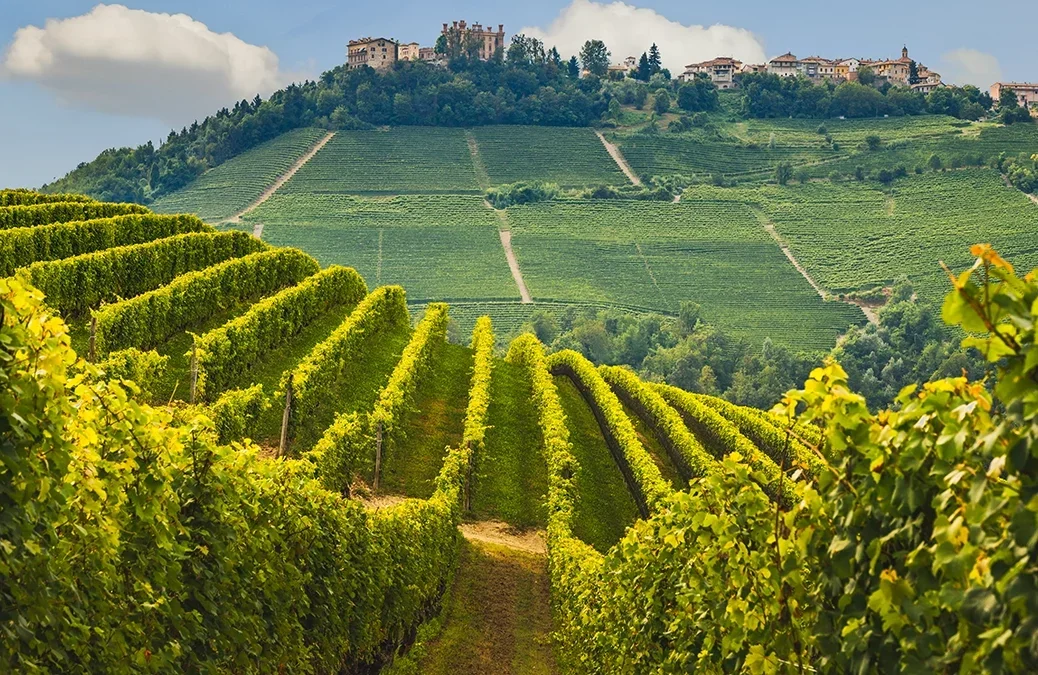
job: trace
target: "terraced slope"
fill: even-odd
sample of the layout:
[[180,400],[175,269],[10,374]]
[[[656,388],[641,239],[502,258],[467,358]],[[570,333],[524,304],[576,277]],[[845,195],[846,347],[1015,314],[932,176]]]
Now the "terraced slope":
[[471,160],[464,131],[459,129],[418,127],[397,127],[389,130],[340,132],[281,189],[286,194],[430,194],[442,193],[459,194],[481,192]]
[[822,349],[832,345],[837,335],[864,318],[855,307],[823,301],[791,265],[748,207],[735,202],[701,201],[679,203],[594,201],[544,203],[509,208],[514,247],[532,296],[557,300],[615,302],[675,313],[682,301],[692,299],[702,305],[706,320],[756,341],[770,336],[777,344]]
[[558,184],[563,187],[580,187],[597,184],[622,185],[628,181],[591,129],[525,126],[493,126],[475,128],[471,132],[478,144],[478,150],[491,183],[495,185],[526,181],[541,181]]
[[498,221],[479,196],[451,195],[360,197],[341,195],[278,194],[244,218],[248,224],[263,223],[263,240],[275,245],[299,247],[311,253],[323,264],[344,264],[354,267],[375,284],[399,284],[407,287],[411,301],[474,298],[519,299],[519,292],[511,275],[497,232]]
[[211,169],[184,188],[161,198],[151,206],[157,213],[194,213],[208,222],[218,222],[229,218],[252,203],[318,141],[328,133],[324,129],[304,128],[291,131],[258,146]]

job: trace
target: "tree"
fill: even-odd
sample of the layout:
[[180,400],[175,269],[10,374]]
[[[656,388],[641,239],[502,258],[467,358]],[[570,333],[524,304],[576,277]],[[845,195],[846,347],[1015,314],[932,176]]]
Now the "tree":
[[670,110],[671,104],[671,98],[668,92],[664,89],[660,89],[656,91],[654,98],[654,109],[656,113],[661,115],[666,113]]
[[876,76],[873,70],[866,66],[861,66],[857,72],[857,80],[861,85],[870,86],[874,84],[876,80]]
[[553,46],[547,53],[547,62],[557,68],[562,68],[562,63],[561,56],[557,48]]
[[569,60],[567,66],[567,72],[568,76],[572,79],[578,79],[580,76],[580,67],[579,62],[577,56],[573,55]]
[[775,177],[778,184],[785,186],[792,177],[793,171],[791,164],[787,162],[783,162],[776,165]]
[[650,62],[647,54],[643,52],[639,60],[637,68],[635,72],[635,79],[645,82],[648,82],[652,75]]
[[678,322],[680,331],[684,335],[689,335],[693,333],[700,321],[702,314],[702,309],[701,305],[692,301],[681,301],[679,308]]
[[941,157],[935,153],[931,154],[928,160],[928,164],[929,168],[933,171],[939,171],[943,167],[943,163]]
[[599,77],[604,77],[608,71],[610,53],[602,40],[588,40],[583,46],[580,53],[580,61],[586,71]]
[[662,64],[660,50],[654,42],[650,48],[648,55],[648,62],[650,69],[650,76],[662,71]]
[[917,84],[920,80],[917,63],[913,59],[909,65],[909,84],[912,85]]
[[438,37],[436,41],[434,50],[436,54],[446,55],[448,46],[448,42],[446,34],[441,33]]
[[866,146],[868,150],[873,151],[877,150],[882,144],[882,139],[878,135],[874,134],[870,134],[865,136],[864,141]]

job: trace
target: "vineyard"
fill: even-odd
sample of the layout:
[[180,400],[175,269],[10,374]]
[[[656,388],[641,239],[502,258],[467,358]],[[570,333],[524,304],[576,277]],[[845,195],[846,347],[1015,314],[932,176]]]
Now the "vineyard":
[[519,126],[475,128],[472,132],[491,184],[496,185],[527,181],[541,181],[558,184],[563,187],[580,187],[597,184],[622,185],[627,180],[592,130],[585,128],[566,128]]
[[194,213],[208,222],[217,222],[227,219],[244,209],[260,197],[265,190],[297,160],[326,134],[323,130],[306,128],[289,132],[277,138],[262,144],[209,170],[185,188],[161,198],[152,205],[153,210],[159,213]]
[[[595,365],[573,350],[550,353],[529,333],[498,349],[500,328],[487,316],[473,320],[464,346],[447,341],[454,307],[441,302],[411,303],[404,289],[238,231],[220,232],[194,218],[132,214],[73,221],[59,208],[26,229],[56,234],[37,261],[25,245],[1,249],[12,275],[0,280],[0,405],[4,444],[0,473],[1,662],[5,671],[114,672],[797,672],[798,661],[822,672],[940,670],[955,662],[968,672],[1031,672],[1038,663],[1034,645],[1035,490],[1035,279],[1022,279],[990,248],[976,246],[944,312],[1001,369],[993,390],[959,377],[903,391],[896,410],[871,414],[834,362],[818,368],[770,414],[649,381],[624,368]],[[687,290],[761,334],[776,329],[804,343],[839,329],[840,305],[824,303],[788,265],[747,204],[700,198],[673,204],[541,204],[509,210],[521,257],[536,261],[537,240],[561,228],[574,250],[555,264],[577,270],[566,288],[613,273],[620,288],[647,282],[615,258],[579,257],[580,237],[603,249],[631,245],[663,308]],[[969,221],[955,195],[993,189],[988,173],[964,171],[906,182],[894,208],[922,219],[924,196],[936,192]],[[818,310],[796,326],[781,323],[785,296]],[[861,189],[850,210],[867,214],[885,205]],[[1006,250],[1026,266],[1029,239],[1005,237]],[[827,186],[810,184],[797,194],[808,214]],[[798,244],[778,210],[770,212],[782,233]],[[750,190],[764,210],[771,192]],[[69,232],[97,235],[80,245]],[[533,263],[533,285],[548,283]],[[32,236],[13,228],[12,243]],[[471,301],[460,316],[479,313]]]
[[281,190],[287,194],[434,194],[439,193],[464,194],[480,192],[464,131],[444,128],[417,128],[401,127],[390,130],[338,132]]
[[824,302],[791,266],[748,207],[734,202],[687,201],[677,204],[602,201],[593,203],[559,202],[509,208],[514,247],[533,297],[558,300],[615,302],[675,313],[681,301],[693,298],[703,306],[707,320],[757,341],[769,336],[776,342],[807,348],[823,348],[850,325],[864,319],[859,311],[846,305]]

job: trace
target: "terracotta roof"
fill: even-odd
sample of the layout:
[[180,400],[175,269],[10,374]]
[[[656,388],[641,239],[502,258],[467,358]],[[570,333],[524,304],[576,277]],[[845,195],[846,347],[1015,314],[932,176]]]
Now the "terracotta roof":
[[997,82],[995,86],[1010,88],[1038,88],[1038,83],[1005,82]]
[[720,65],[734,66],[738,63],[734,58],[728,57],[717,57],[717,58],[699,63],[691,64],[687,65],[686,68],[719,66]]
[[797,62],[797,57],[788,51],[787,53],[775,58],[770,61],[771,63],[778,62]]
[[802,62],[809,62],[829,65],[835,63],[828,59],[818,56],[810,56],[799,60]]

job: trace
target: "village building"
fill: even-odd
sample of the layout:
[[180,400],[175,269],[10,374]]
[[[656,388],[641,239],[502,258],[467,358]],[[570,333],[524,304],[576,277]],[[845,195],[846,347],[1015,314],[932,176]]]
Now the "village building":
[[374,38],[369,37],[356,40],[352,40],[348,43],[347,56],[347,64],[349,69],[355,69],[365,66],[369,66],[378,70],[383,70],[391,67],[398,57],[398,43],[388,38]]
[[1002,92],[1006,89],[1011,90],[1016,94],[1019,105],[1026,107],[1034,107],[1038,106],[1038,83],[1019,83],[1013,82],[1003,83],[999,82],[991,86],[989,91],[992,98],[997,102],[1001,99]]
[[691,81],[700,73],[707,75],[717,88],[723,90],[733,89],[737,87],[734,77],[736,73],[740,73],[743,64],[730,57],[718,57],[711,60],[699,63],[686,65],[686,69],[678,79],[682,81]]
[[420,51],[421,49],[418,42],[413,42],[405,44],[401,43],[398,47],[398,60],[403,61],[415,61],[420,59]]
[[801,64],[797,57],[791,53],[787,53],[769,61],[767,65],[767,72],[781,77],[795,77],[801,74]]
[[[478,58],[485,61],[491,60],[497,51],[506,49],[504,25],[499,23],[497,31],[492,30],[490,23],[485,27],[479,23],[468,25],[465,20],[454,21],[452,25],[444,23],[442,27],[442,33],[447,39],[449,44],[452,48],[456,46],[460,51],[473,42],[478,44]],[[451,48],[451,53],[455,53]]]
[[633,56],[628,56],[622,63],[610,65],[608,68],[609,73],[620,73],[626,75],[637,68],[638,60]]
[[818,56],[811,56],[800,60],[803,74],[808,77],[814,79],[835,79],[835,63],[831,60]]
[[761,74],[767,72],[767,64],[742,64],[739,69],[739,73],[754,74]]

